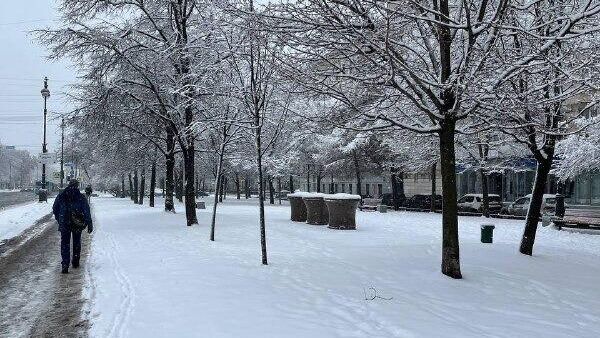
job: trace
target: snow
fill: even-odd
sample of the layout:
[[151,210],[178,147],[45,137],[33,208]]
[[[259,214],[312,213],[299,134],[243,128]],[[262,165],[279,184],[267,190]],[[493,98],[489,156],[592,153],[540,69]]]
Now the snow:
[[311,198],[316,198],[328,196],[327,194],[321,193],[310,192],[296,191],[295,193],[287,194],[288,198],[291,197]]
[[18,192],[21,190],[17,189],[0,189],[0,193],[7,193],[14,192]]
[[[198,211],[200,226],[186,227],[182,205],[178,205],[179,214],[164,213],[161,208],[133,205],[128,199],[98,198],[93,201],[96,225],[88,268],[92,337],[387,337],[566,337],[595,337],[600,330],[600,290],[597,286],[600,274],[600,236],[555,230],[549,227],[539,229],[533,257],[518,254],[518,245],[523,226],[522,221],[460,217],[461,257],[464,280],[453,280],[440,274],[441,218],[439,214],[403,212],[375,213],[357,212],[358,231],[341,231],[289,221],[289,206],[266,206],[269,266],[261,266],[257,201],[228,199],[219,206],[215,242],[209,242],[210,209]],[[480,244],[480,226],[483,222],[496,225],[493,244]]]
[[332,200],[359,200],[362,198],[358,195],[349,194],[343,193],[337,193],[335,194],[327,195],[326,194],[325,199]]
[[36,221],[51,213],[52,209],[53,198],[49,198],[47,203],[32,202],[18,206],[0,210],[0,241],[18,236],[19,235],[28,228],[34,225]]

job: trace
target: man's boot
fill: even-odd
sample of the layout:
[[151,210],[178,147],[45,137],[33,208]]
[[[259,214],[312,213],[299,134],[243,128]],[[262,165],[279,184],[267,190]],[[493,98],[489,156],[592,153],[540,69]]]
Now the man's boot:
[[74,269],[75,267],[75,269],[79,268],[80,264],[79,265],[79,260],[73,260],[72,265]]
[[61,273],[66,274],[68,273],[68,265],[62,265],[62,269]]

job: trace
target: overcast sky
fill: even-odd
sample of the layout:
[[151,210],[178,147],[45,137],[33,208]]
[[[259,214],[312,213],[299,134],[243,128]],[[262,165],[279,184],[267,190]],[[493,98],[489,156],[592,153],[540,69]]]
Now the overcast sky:
[[43,102],[40,91],[43,87],[43,77],[48,75],[51,94],[48,104],[49,115],[48,144],[49,151],[54,152],[60,139],[58,121],[50,119],[56,115],[69,110],[63,99],[67,84],[74,80],[74,73],[68,66],[67,62],[51,62],[46,59],[47,50],[36,42],[28,32],[56,23],[58,19],[56,0],[34,0],[18,1],[0,0],[0,144],[13,145],[20,149],[25,149],[34,154],[40,153],[42,140]]

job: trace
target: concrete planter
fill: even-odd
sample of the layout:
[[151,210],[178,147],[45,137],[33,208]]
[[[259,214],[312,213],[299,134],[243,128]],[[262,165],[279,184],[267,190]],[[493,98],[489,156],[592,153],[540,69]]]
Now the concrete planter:
[[307,212],[305,204],[302,197],[298,196],[292,196],[288,195],[288,199],[290,203],[291,209],[291,220],[297,222],[307,222]]
[[327,206],[324,201],[323,197],[315,194],[316,196],[307,197],[309,196],[302,197],[305,204],[307,213],[307,223],[315,225],[324,225],[328,224],[329,219]]
[[329,228],[339,230],[356,230],[356,222],[355,220],[356,210],[360,201],[360,197],[353,195],[339,194],[340,196],[333,195],[328,197],[324,200],[327,206],[329,217]]

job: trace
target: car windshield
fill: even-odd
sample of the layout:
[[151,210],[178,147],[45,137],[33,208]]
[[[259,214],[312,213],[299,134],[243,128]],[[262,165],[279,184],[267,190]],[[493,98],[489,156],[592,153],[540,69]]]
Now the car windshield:
[[556,199],[554,198],[547,198],[545,201],[546,204],[556,204]]
[[527,201],[528,203],[528,198],[523,198],[519,199],[516,201],[515,202],[516,205],[521,205],[526,203]]

